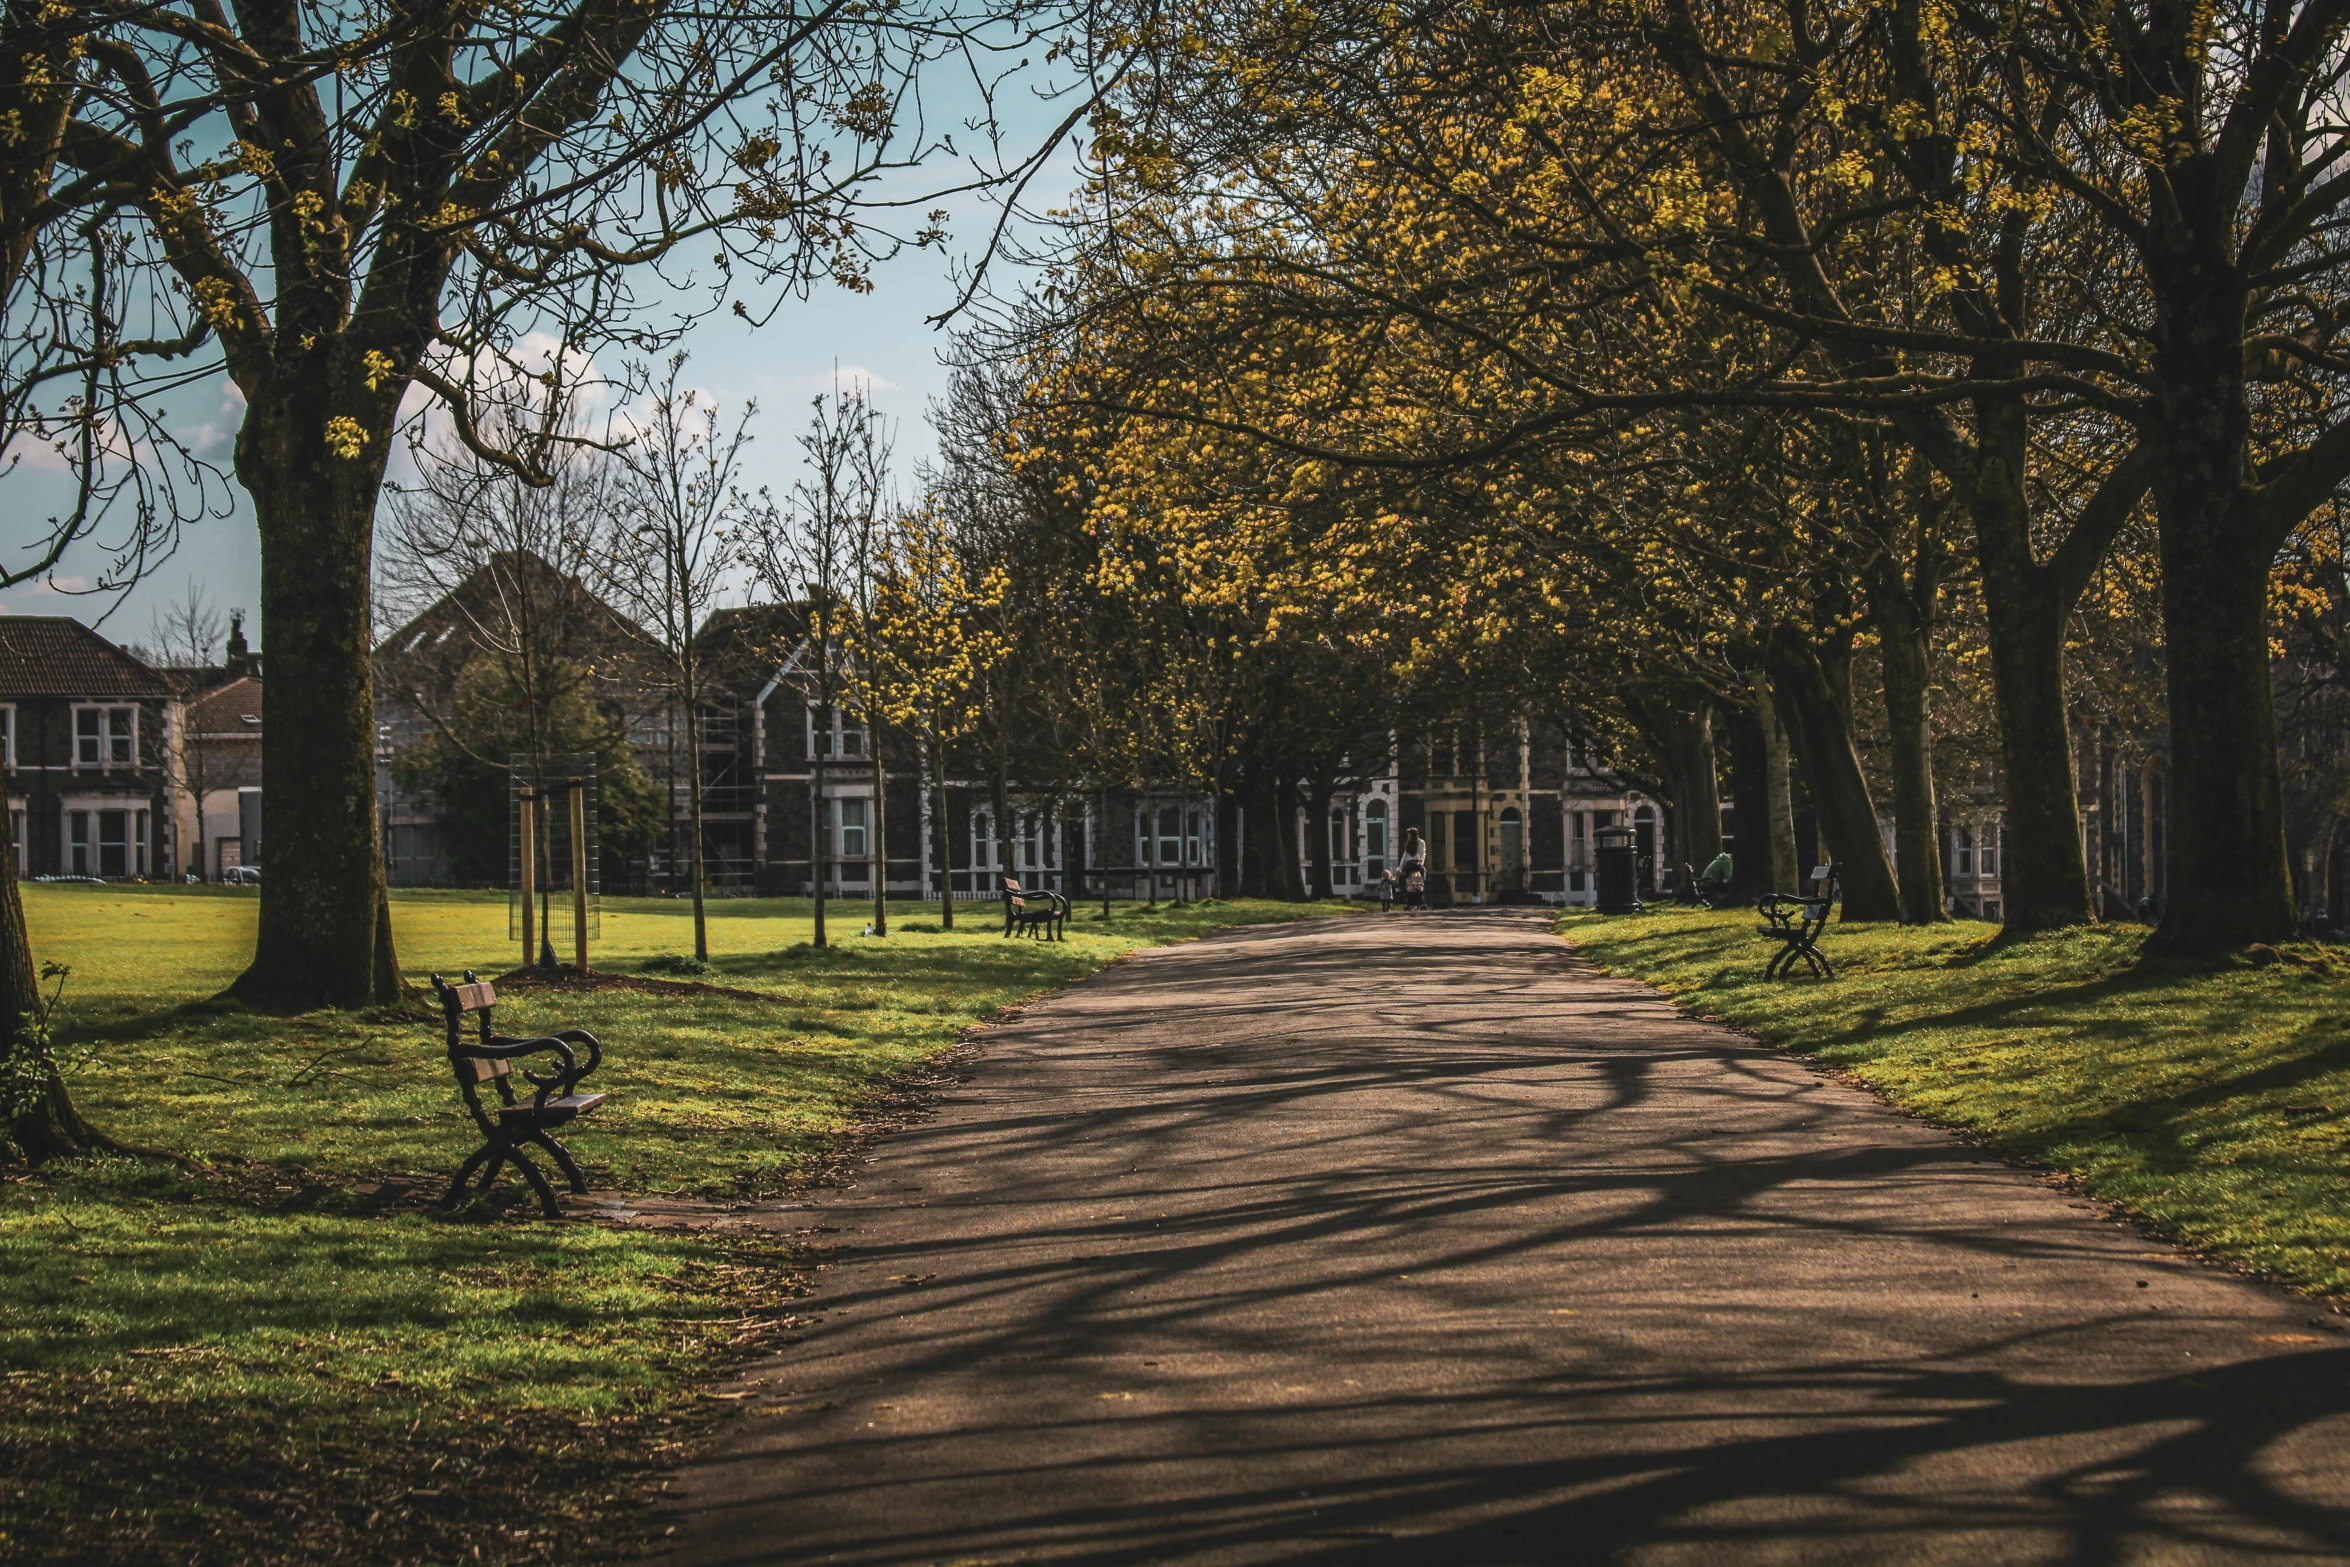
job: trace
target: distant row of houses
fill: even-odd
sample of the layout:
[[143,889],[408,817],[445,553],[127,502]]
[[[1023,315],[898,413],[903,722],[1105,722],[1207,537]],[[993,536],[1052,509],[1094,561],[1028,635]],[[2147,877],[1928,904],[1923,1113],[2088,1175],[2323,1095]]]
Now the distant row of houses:
[[[998,792],[986,779],[950,776],[943,792],[924,786],[922,757],[904,735],[871,735],[839,711],[820,724],[795,606],[761,606],[718,614],[703,632],[699,755],[687,757],[682,707],[643,653],[644,633],[566,578],[571,666],[594,671],[592,698],[649,787],[657,822],[627,844],[606,837],[600,875],[604,892],[660,894],[686,891],[692,791],[701,790],[708,876],[721,894],[869,896],[877,872],[894,897],[996,897],[1001,873],[1086,897],[1173,898],[1209,894],[1249,847],[1241,815],[1198,786]],[[232,879],[262,857],[263,662],[236,627],[218,666],[154,668],[70,618],[0,617],[0,729],[18,871],[27,876]],[[1368,896],[1419,836],[1434,902],[1593,902],[1595,833],[1607,825],[1632,827],[1646,888],[1673,885],[1664,806],[1594,760],[1554,726],[1528,719],[1486,734],[1442,729],[1396,738],[1387,760],[1332,798],[1326,819],[1300,809],[1287,824],[1291,862],[1307,867],[1326,853],[1332,892]],[[468,667],[511,643],[485,631],[487,589],[476,580],[428,606],[377,648],[378,756],[386,871],[395,885],[502,884],[508,874],[505,850],[468,857],[457,824],[463,805],[405,777],[399,759],[447,727]],[[1995,813],[1949,826],[1943,867],[1954,906],[1998,918],[2001,857]],[[819,807],[811,801],[817,757],[828,772]],[[470,803],[503,823],[504,799]],[[1736,810],[1725,808],[1725,836],[1737,850]]]
[[[1002,872],[1033,886],[1125,899],[1213,894],[1223,839],[1246,832],[1237,814],[1198,786],[998,791],[985,779],[951,776],[942,791],[925,786],[923,758],[907,735],[872,735],[849,714],[817,703],[802,606],[754,606],[713,615],[700,640],[699,756],[688,758],[684,713],[640,630],[575,582],[547,584],[544,563],[507,561],[494,564],[393,631],[377,649],[387,871],[395,884],[430,885],[482,879],[480,864],[464,864],[450,802],[402,782],[397,758],[444,728],[471,659],[513,657],[503,618],[536,577],[542,622],[559,628],[568,665],[599,670],[597,698],[665,812],[662,830],[634,854],[605,853],[602,890],[669,894],[685,890],[691,791],[700,787],[707,875],[720,892],[869,896],[877,872],[893,897],[996,897]],[[1632,824],[1653,866],[1663,834],[1663,808],[1571,750],[1556,728],[1525,721],[1486,745],[1450,732],[1395,745],[1391,761],[1334,798],[1326,822],[1296,813],[1294,863],[1318,858],[1311,834],[1324,832],[1333,892],[1366,896],[1401,861],[1407,832],[1421,835],[1436,901],[1590,901],[1593,832],[1604,825]],[[818,757],[827,771],[820,807],[811,799]]]

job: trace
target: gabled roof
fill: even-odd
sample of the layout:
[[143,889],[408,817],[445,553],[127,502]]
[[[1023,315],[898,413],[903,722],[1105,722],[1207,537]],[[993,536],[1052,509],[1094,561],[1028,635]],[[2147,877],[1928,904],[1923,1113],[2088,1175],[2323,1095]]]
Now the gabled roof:
[[237,677],[189,705],[185,728],[189,733],[214,737],[248,735],[258,741],[263,710],[263,682],[259,677]]
[[566,656],[601,658],[638,656],[652,641],[641,627],[593,593],[578,578],[563,573],[542,558],[528,551],[499,552],[472,572],[465,580],[381,640],[373,651],[379,669],[397,665],[405,682],[452,680],[476,650],[475,626],[500,622],[498,603],[502,587],[525,586],[545,597],[541,603],[560,607]]
[[176,693],[164,676],[78,621],[68,617],[6,616],[0,616],[0,699],[46,697],[87,698],[169,698]]

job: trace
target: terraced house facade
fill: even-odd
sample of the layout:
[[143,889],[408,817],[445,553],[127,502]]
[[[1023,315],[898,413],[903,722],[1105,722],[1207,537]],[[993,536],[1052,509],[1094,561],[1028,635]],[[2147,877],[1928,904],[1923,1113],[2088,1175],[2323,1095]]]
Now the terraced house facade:
[[178,856],[171,820],[173,793],[168,763],[176,739],[177,695],[166,677],[77,621],[66,617],[0,616],[0,762],[6,766],[9,821],[17,871],[23,877],[151,878],[173,874]]

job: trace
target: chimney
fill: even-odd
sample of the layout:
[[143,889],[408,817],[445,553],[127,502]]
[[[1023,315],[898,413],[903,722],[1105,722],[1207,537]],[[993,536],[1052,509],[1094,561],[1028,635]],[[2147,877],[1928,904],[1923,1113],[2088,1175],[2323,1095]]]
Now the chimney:
[[231,609],[231,629],[226,644],[225,667],[231,677],[260,676],[262,672],[262,658],[251,650],[244,635],[242,625],[243,613],[242,609]]

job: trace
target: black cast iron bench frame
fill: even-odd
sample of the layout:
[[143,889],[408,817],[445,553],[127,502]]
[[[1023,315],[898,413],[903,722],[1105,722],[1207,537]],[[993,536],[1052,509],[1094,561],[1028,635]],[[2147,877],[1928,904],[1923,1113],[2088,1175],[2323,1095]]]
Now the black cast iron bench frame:
[[1816,977],[1834,979],[1833,965],[1818,945],[1840,887],[1834,865],[1817,866],[1811,875],[1812,890],[1806,893],[1774,893],[1763,896],[1757,907],[1766,922],[1761,932],[1783,943],[1766,967],[1765,978],[1789,978],[1799,960]]
[[[1016,933],[1036,935],[1042,939],[1059,940],[1071,909],[1069,899],[1049,890],[1025,891],[1016,878],[1007,876],[1002,879],[1006,919],[1004,934],[1007,938]],[[1042,900],[1040,905],[1030,900]]]
[[[443,1007],[448,1056],[461,1094],[485,1141],[458,1170],[442,1206],[453,1211],[486,1193],[506,1163],[512,1163],[535,1190],[547,1218],[560,1217],[556,1194],[544,1174],[523,1154],[524,1145],[533,1144],[550,1154],[575,1193],[585,1193],[589,1186],[571,1154],[551,1133],[599,1107],[607,1094],[580,1092],[577,1085],[601,1064],[600,1044],[591,1033],[577,1028],[531,1038],[498,1035],[492,1030],[493,987],[468,970],[461,983],[451,984],[435,973],[431,984]],[[517,1060],[542,1054],[556,1058],[554,1069],[542,1074],[523,1066],[519,1074],[533,1094],[527,1100],[517,1095],[514,1084]],[[469,1013],[479,1014],[478,1038],[468,1039],[464,1022]],[[486,1102],[480,1088],[492,1084],[497,1099]],[[478,1169],[481,1179],[469,1194],[467,1188]],[[583,1066],[578,1059],[582,1048],[588,1057]]]

